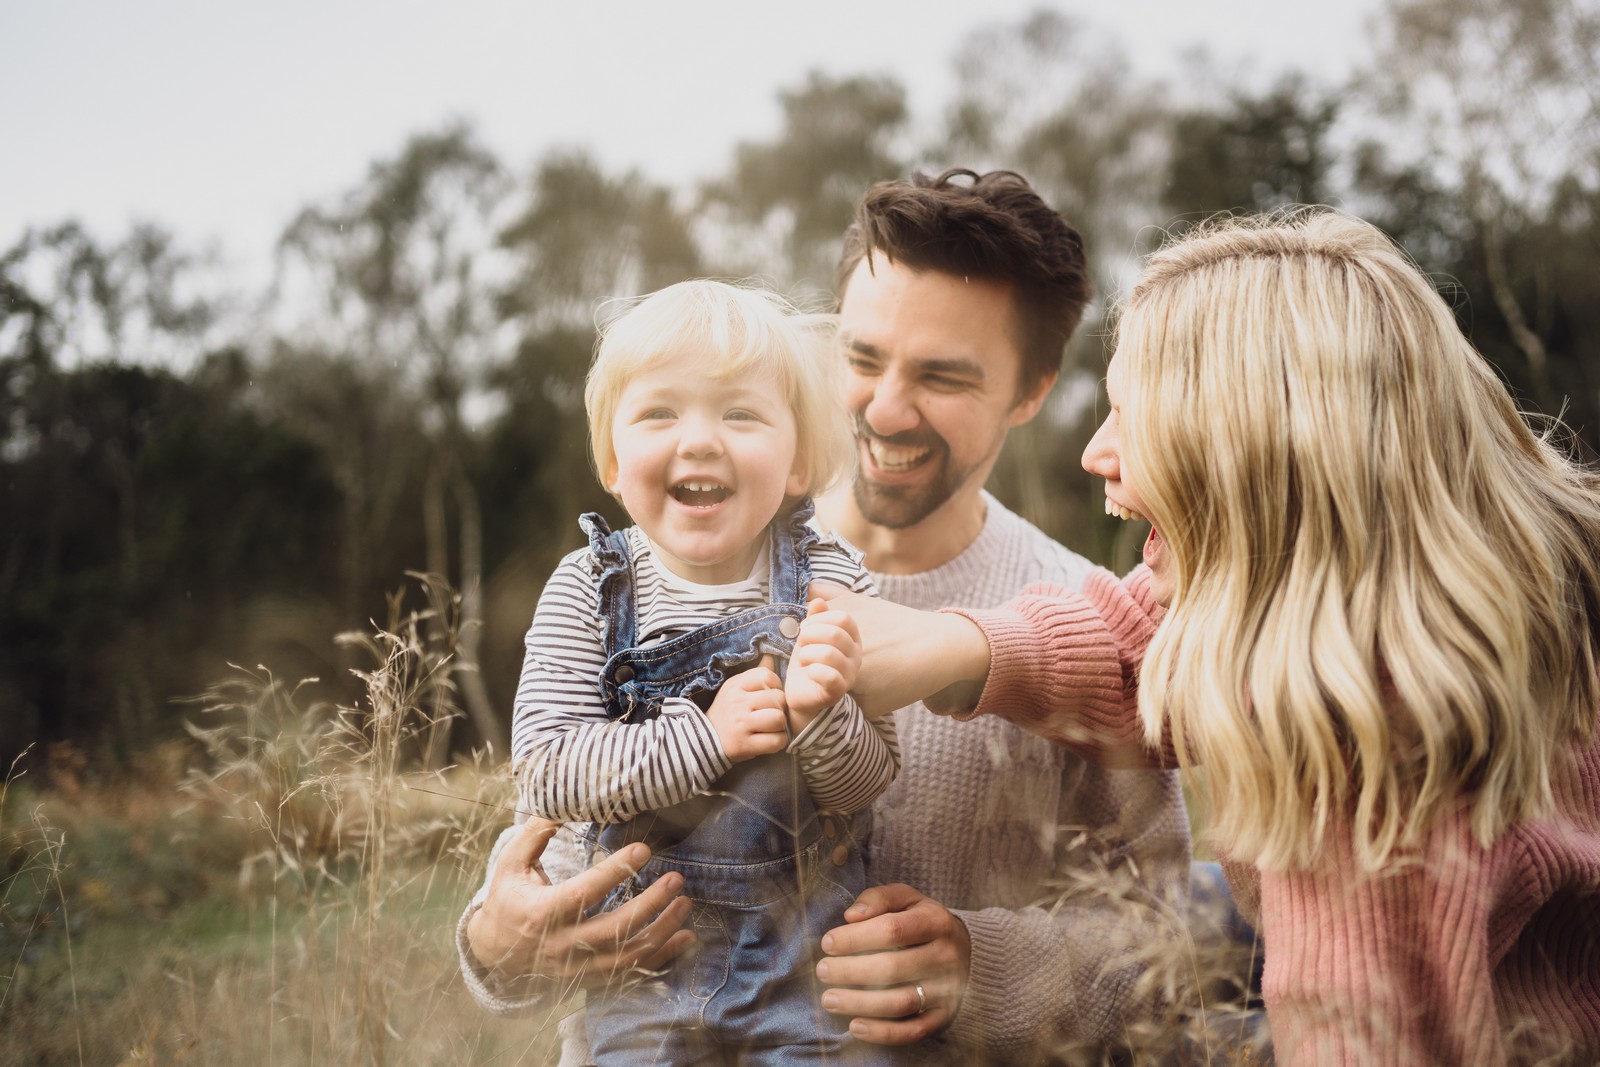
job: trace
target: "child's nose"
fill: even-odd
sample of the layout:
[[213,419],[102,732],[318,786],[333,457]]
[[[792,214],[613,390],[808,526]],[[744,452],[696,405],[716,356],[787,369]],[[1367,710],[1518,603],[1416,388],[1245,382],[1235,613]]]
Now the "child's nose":
[[720,420],[701,415],[691,414],[680,419],[679,454],[687,456],[719,455],[722,450]]

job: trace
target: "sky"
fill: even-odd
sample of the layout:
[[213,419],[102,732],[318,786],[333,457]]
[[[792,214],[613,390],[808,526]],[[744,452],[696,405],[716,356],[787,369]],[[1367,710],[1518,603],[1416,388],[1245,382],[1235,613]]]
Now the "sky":
[[768,138],[780,129],[779,89],[800,85],[808,72],[892,75],[907,87],[912,111],[935,116],[954,87],[952,58],[963,40],[981,26],[1016,23],[1040,8],[1056,9],[1119,41],[1140,76],[1169,76],[1183,69],[1183,54],[1202,47],[1220,72],[1259,82],[1289,68],[1336,81],[1359,59],[1378,0],[1309,5],[1299,0],[1122,0],[1103,6],[1076,0],[893,1],[827,0],[778,5],[739,0],[456,0],[450,4],[397,0],[287,0],[271,5],[188,0],[63,0],[28,4],[13,0],[0,14],[0,248],[9,247],[28,226],[79,218],[101,237],[115,240],[135,221],[160,222],[191,247],[211,247],[245,275],[265,276],[276,236],[303,205],[330,200],[361,182],[372,160],[395,153],[408,135],[465,118],[506,165],[523,169],[554,147],[586,147],[611,170],[637,167],[652,179],[682,187],[725,170],[738,141]]

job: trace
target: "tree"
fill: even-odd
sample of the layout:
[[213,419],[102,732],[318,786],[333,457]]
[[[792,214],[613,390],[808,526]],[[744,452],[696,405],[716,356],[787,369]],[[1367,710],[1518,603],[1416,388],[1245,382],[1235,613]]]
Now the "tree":
[[780,283],[805,282],[819,291],[829,292],[840,239],[862,194],[872,182],[901,176],[907,163],[895,146],[906,128],[909,116],[903,87],[891,78],[858,76],[839,78],[813,72],[801,86],[778,93],[783,112],[783,130],[770,142],[740,142],[729,175],[708,185],[703,196],[709,215],[726,223],[721,244],[733,246],[731,229],[750,227],[743,250],[724,247],[722,256],[747,273],[752,262],[768,274],[780,260],[786,264]]
[[1513,280],[1512,245],[1562,200],[1569,205],[1575,200],[1561,190],[1600,187],[1600,9],[1587,0],[1393,0],[1379,23],[1374,65],[1357,83],[1377,116],[1390,122],[1394,132],[1383,138],[1385,145],[1413,145],[1420,158],[1394,158],[1387,168],[1400,174],[1423,168],[1456,194],[1475,231],[1484,284],[1539,393],[1549,396],[1549,353]]
[[71,223],[27,234],[0,259],[0,380],[4,380],[4,441],[0,451],[0,626],[0,760],[40,740],[69,739],[123,755],[176,725],[175,696],[199,692],[244,644],[265,653],[252,630],[252,608],[284,588],[325,581],[317,552],[335,497],[312,447],[246,411],[247,380],[229,370],[242,362],[236,349],[210,352],[184,377],[166,368],[190,359],[217,318],[217,305],[174,295],[195,290],[194,261],[163,232],[140,226],[121,242],[105,245]]
[[1394,232],[1421,263],[1459,286],[1458,315],[1476,345],[1499,367],[1517,393],[1551,415],[1563,411],[1589,449],[1600,450],[1600,393],[1592,367],[1600,261],[1593,237],[1600,200],[1600,11],[1591,0],[1394,0],[1378,23],[1374,66],[1356,82],[1356,96],[1385,127],[1381,137],[1368,137],[1354,151],[1357,208]]
[[[476,669],[482,618],[482,516],[478,492],[468,473],[467,406],[481,392],[486,371],[502,358],[492,299],[494,237],[507,184],[498,163],[463,125],[411,138],[394,159],[375,163],[366,182],[330,207],[307,207],[287,228],[280,244],[279,301],[292,291],[320,302],[322,314],[292,330],[278,357],[289,365],[326,362],[329,355],[349,361],[353,374],[344,379],[383,408],[394,401],[417,409],[415,430],[426,446],[420,498],[426,570],[452,580],[462,594],[459,688],[479,736],[504,746],[508,736]],[[389,533],[382,521],[413,471],[404,466],[410,443],[389,436],[373,451],[351,436],[378,426],[365,407],[326,412],[321,435],[329,438],[345,497],[345,608],[354,618],[370,587],[373,542]],[[298,395],[281,409],[286,417],[303,420],[314,410]],[[453,507],[457,548],[451,553],[449,521]]]
[[1266,211],[1288,205],[1327,203],[1332,195],[1330,175],[1336,153],[1328,141],[1340,113],[1338,96],[1317,90],[1301,75],[1289,75],[1260,97],[1234,90],[1223,107],[1190,109],[1173,116],[1171,158],[1161,204],[1169,215],[1198,219],[1220,211]]

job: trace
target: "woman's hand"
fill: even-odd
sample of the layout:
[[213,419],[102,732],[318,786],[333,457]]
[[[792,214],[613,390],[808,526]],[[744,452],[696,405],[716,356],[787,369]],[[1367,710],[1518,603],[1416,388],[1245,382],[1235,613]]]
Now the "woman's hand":
[[933,711],[943,714],[967,713],[975,707],[989,669],[989,645],[981,629],[961,615],[921,611],[851,591],[832,583],[818,580],[810,586],[810,596],[825,599],[831,608],[842,608],[855,619],[863,646],[862,664],[852,693],[867,715],[880,716],[923,699]]

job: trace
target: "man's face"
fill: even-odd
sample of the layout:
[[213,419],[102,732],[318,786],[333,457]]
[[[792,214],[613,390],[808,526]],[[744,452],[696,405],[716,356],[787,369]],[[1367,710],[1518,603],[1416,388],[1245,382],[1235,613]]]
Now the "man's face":
[[847,283],[841,299],[840,326],[849,359],[847,402],[856,426],[859,468],[854,487],[856,504],[867,522],[897,530],[916,526],[951,502],[975,501],[1000,452],[1008,430],[1034,416],[1054,379],[1052,375],[1019,401],[1018,390],[1022,361],[1017,341],[1010,287],[996,282],[906,268],[878,254],[870,267],[864,257]]

